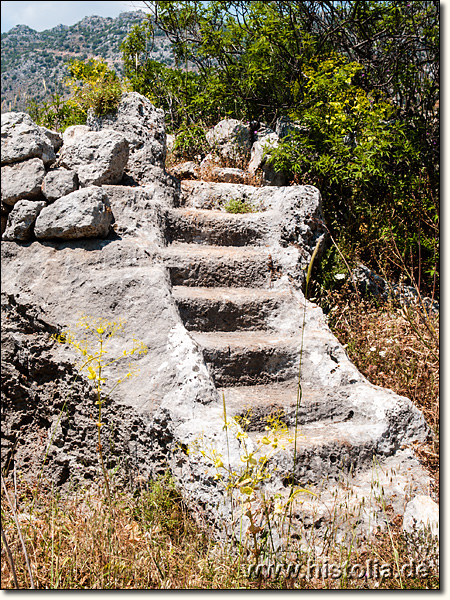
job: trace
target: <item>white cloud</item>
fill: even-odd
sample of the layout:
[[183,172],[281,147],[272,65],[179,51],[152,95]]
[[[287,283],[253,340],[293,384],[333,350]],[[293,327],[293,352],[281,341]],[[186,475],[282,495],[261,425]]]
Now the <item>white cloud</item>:
[[33,29],[40,31],[53,28],[59,24],[72,25],[82,20],[85,16],[96,15],[107,17],[114,17],[119,15],[120,13],[145,8],[142,2],[130,0],[118,1],[16,1],[1,1],[1,32],[8,31],[17,24],[27,25]]

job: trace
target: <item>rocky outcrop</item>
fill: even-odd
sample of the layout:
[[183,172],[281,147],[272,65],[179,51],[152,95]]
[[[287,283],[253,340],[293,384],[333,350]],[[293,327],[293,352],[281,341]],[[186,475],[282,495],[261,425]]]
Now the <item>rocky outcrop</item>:
[[[130,155],[126,169],[126,173],[133,182],[139,184],[152,183],[155,179],[155,170],[151,168],[164,169],[166,156],[166,141],[164,113],[161,109],[156,109],[149,99],[135,92],[124,94],[116,112],[102,117],[97,117],[89,115],[87,124],[94,131],[107,130],[113,130],[125,136],[129,145]],[[160,177],[160,173],[156,170],[156,178]]]
[[129,156],[129,144],[123,135],[114,131],[90,131],[75,140],[68,146],[63,146],[58,162],[59,165],[77,173],[79,182],[81,187],[118,183],[122,178]]
[[[50,334],[74,328],[82,316],[127,322],[122,334],[109,339],[108,357],[122,357],[124,349],[137,338],[147,345],[149,352],[130,366],[124,357],[104,372],[105,378],[123,382],[112,390],[103,412],[102,443],[107,464],[129,479],[137,472],[148,478],[170,468],[188,502],[200,508],[217,529],[240,535],[249,527],[248,517],[240,514],[243,491],[236,486],[229,494],[214,476],[221,462],[231,472],[241,473],[244,452],[262,456],[258,448],[269,419],[280,418],[290,440],[268,463],[270,478],[247,499],[257,506],[259,493],[287,501],[294,485],[315,492],[293,510],[293,530],[300,537],[324,536],[332,520],[342,543],[351,543],[356,529],[369,530],[387,524],[384,508],[389,501],[396,516],[403,514],[406,498],[428,492],[429,478],[415,458],[412,445],[430,434],[422,414],[405,398],[370,384],[357,370],[329,329],[321,309],[304,298],[305,272],[325,233],[319,191],[311,186],[259,187],[238,184],[185,181],[179,190],[158,166],[152,165],[153,182],[136,188],[120,185],[90,186],[64,196],[42,209],[34,225],[35,242],[2,241],[3,326],[6,340],[3,394],[3,468],[16,462],[26,477],[33,477],[45,459],[45,479],[61,485],[73,480],[85,483],[99,474],[94,438],[96,406],[89,380],[72,366],[78,357],[72,346],[55,343]],[[230,215],[224,207],[230,201],[250,204],[254,212]],[[333,520],[339,505],[345,507],[345,519]],[[224,400],[233,429],[224,426]],[[212,451],[222,457],[216,465],[207,458]],[[136,378],[125,377],[131,371],[140,371]],[[242,419],[247,419],[247,432],[242,432]],[[273,531],[276,544],[282,533]],[[200,445],[206,456],[194,451]]]
[[[174,175],[183,179],[200,179],[206,181],[229,183],[245,183],[258,181],[258,185],[271,186],[284,186],[288,184],[288,178],[285,172],[277,172],[269,163],[272,149],[277,148],[280,136],[267,125],[255,122],[247,123],[234,119],[224,119],[206,133],[206,138],[211,148],[211,152],[202,158],[200,155],[195,159],[201,162],[190,162],[188,171],[184,165],[188,163],[172,166],[171,171]],[[281,123],[279,129],[286,136],[291,131],[299,127],[288,120]]]
[[60,198],[50,205],[42,209],[37,217],[34,229],[35,236],[39,240],[45,240],[56,239],[67,240],[92,237],[97,238],[105,238],[108,234],[112,219],[112,215],[107,195],[103,189],[94,186],[79,190]]
[[[6,476],[15,463],[27,478],[39,473],[41,486],[53,485],[64,486],[78,481],[88,483],[97,477],[98,459],[95,444],[91,443],[97,437],[96,424],[92,417],[96,399],[94,391],[88,381],[79,377],[71,357],[50,337],[60,330],[46,320],[47,310],[21,299],[17,288],[14,295],[1,294],[2,322],[2,408],[2,432],[1,441],[2,473]],[[146,431],[146,420],[129,407],[111,402],[104,422],[103,443],[107,450],[110,469],[120,465],[119,477],[131,482],[137,474],[155,467],[154,455],[148,449],[152,447],[151,437]],[[43,259],[43,247],[39,246],[38,253]]]
[[224,119],[206,133],[206,139],[213,150],[223,158],[235,161],[246,157],[250,151],[251,147],[251,134],[248,126],[235,119]]
[[40,158],[46,166],[55,161],[55,154],[53,145],[48,138],[26,113],[18,112],[10,112],[1,115],[1,165],[27,160],[31,158]]

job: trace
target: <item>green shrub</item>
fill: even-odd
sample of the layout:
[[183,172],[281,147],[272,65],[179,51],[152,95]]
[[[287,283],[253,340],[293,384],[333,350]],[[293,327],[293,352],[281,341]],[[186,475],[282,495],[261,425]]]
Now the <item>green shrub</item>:
[[105,62],[91,59],[85,63],[77,60],[70,61],[67,66],[69,71],[69,76],[66,80],[66,85],[69,86],[72,92],[72,97],[68,102],[72,105],[76,105],[82,110],[86,112],[91,108],[96,116],[100,116],[104,115],[117,109],[123,92],[122,85],[120,80],[114,71],[110,70]]
[[172,151],[174,158],[193,159],[199,155],[204,155],[210,148],[206,139],[205,128],[201,125],[188,125],[185,121],[178,131]]
[[226,202],[223,206],[226,212],[237,214],[240,213],[248,213],[255,212],[255,208],[251,204],[245,200],[241,199],[236,199],[232,198]]

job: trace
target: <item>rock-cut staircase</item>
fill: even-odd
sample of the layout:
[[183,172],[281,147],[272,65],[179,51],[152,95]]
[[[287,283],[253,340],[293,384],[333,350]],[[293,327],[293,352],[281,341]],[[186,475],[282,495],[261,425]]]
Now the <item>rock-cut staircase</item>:
[[[371,385],[348,360],[344,351],[327,327],[321,309],[305,300],[301,289],[285,272],[287,262],[284,257],[293,249],[278,247],[270,231],[271,210],[248,214],[231,214],[212,208],[205,209],[193,193],[185,194],[181,206],[168,210],[166,231],[167,245],[163,252],[163,259],[170,272],[174,296],[184,325],[200,349],[219,394],[224,395],[228,416],[247,415],[249,420],[249,437],[255,439],[264,429],[270,416],[278,415],[293,433],[298,425],[294,479],[301,486],[321,486],[325,482],[336,484],[351,476],[363,495],[370,493],[374,461],[384,468],[382,477],[388,494],[389,482],[397,491],[406,483],[392,477],[393,469],[403,470],[418,467],[413,455],[405,446],[426,435],[426,426],[422,416],[406,399]],[[284,486],[293,475],[293,444],[274,458],[274,466]],[[299,377],[301,371],[301,401],[298,405]]]

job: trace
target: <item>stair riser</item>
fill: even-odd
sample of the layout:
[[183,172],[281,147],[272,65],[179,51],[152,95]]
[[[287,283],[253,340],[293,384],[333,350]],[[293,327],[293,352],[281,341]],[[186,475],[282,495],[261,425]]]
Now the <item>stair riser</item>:
[[203,221],[198,219],[182,217],[168,213],[165,233],[168,244],[175,241],[188,243],[218,245],[219,246],[235,246],[260,245],[264,243],[266,237],[259,226],[255,223],[239,222]]
[[267,330],[270,317],[281,309],[279,303],[274,299],[258,302],[241,303],[218,301],[199,301],[186,298],[176,299],[180,314],[186,328],[191,331],[201,331],[205,332],[220,331],[226,332],[250,330]]
[[229,349],[203,348],[203,355],[212,375],[216,386],[243,385],[255,385],[287,380],[292,378],[298,370],[298,354],[291,349],[282,349],[264,348],[256,350],[242,349]]
[[[347,443],[338,444],[338,442],[319,444],[302,449],[301,428],[297,449],[296,467],[294,477],[295,484],[306,487],[310,484],[319,484],[326,479],[338,481],[362,469],[370,468],[373,463],[373,456],[377,454],[377,449],[369,442],[351,446]],[[289,478],[292,476],[292,454],[284,461],[280,455],[274,459],[278,469],[286,469],[285,476]]]
[[206,287],[237,287],[270,288],[271,278],[266,262],[254,260],[247,261],[243,260],[238,262],[225,262],[213,260],[176,265],[168,264],[172,285],[177,286]]

